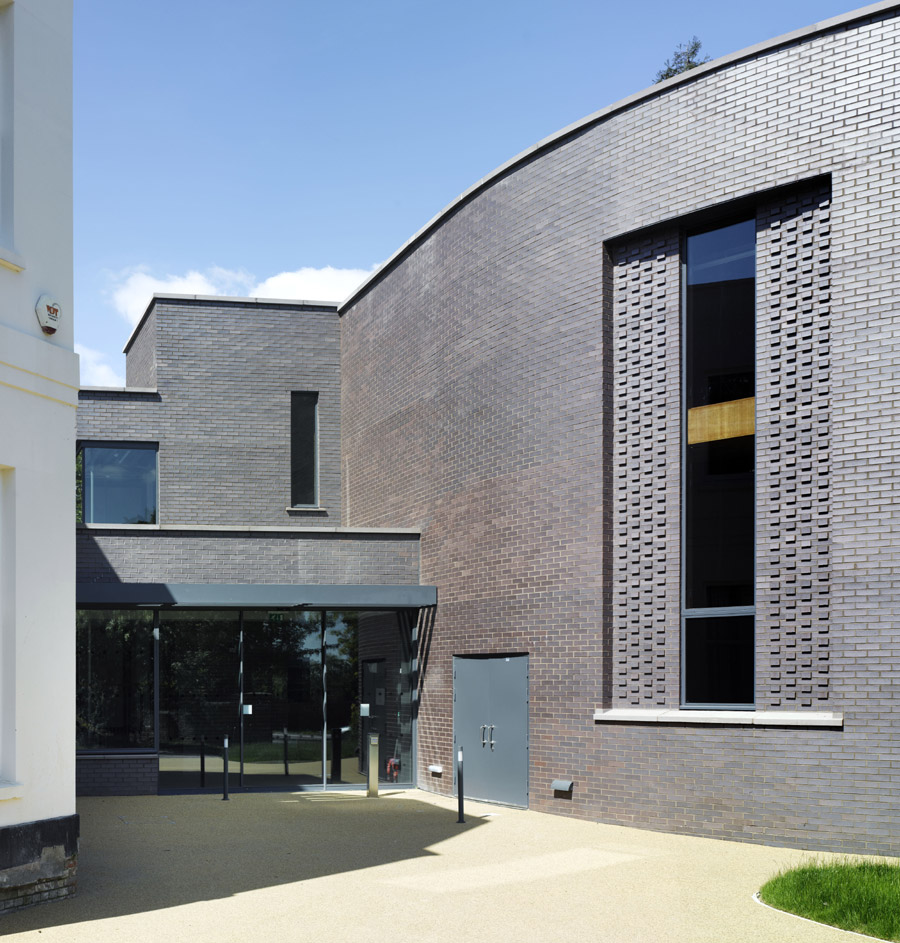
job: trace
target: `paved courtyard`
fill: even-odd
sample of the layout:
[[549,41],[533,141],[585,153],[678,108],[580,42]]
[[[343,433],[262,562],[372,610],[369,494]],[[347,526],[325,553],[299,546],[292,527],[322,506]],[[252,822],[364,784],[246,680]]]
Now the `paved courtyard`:
[[236,793],[228,803],[212,795],[83,799],[78,897],[0,918],[0,934],[19,943],[164,943],[183,940],[199,943],[318,941],[381,943],[401,941],[512,941],[624,943],[685,943],[859,941],[861,937],[771,911],[751,899],[761,883],[779,869],[810,857],[801,851],[680,836],[605,825],[469,802],[466,825],[457,824],[456,802],[414,790],[383,793],[375,800],[358,793]]

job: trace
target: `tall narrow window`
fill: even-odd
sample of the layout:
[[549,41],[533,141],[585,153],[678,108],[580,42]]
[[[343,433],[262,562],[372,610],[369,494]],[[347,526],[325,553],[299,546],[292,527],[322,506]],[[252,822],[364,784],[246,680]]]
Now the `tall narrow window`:
[[750,220],[689,236],[686,242],[685,378],[686,439],[684,481],[684,569],[683,700],[686,705],[752,707],[754,699],[754,573],[755,355],[755,222]]
[[291,506],[315,506],[317,502],[318,453],[318,436],[317,413],[318,392],[291,392]]

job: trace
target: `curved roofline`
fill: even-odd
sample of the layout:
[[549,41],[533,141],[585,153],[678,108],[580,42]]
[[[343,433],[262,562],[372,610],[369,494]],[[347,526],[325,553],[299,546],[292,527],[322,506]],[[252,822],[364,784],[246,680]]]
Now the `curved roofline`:
[[459,207],[490,186],[495,180],[570,136],[604,120],[642,101],[650,99],[677,87],[741,61],[751,59],[774,49],[806,40],[841,27],[900,7],[900,0],[881,0],[864,7],[781,35],[718,58],[626,97],[563,128],[516,155],[476,182],[448,204],[393,253],[382,265],[359,285],[338,307],[339,314],[349,307]]

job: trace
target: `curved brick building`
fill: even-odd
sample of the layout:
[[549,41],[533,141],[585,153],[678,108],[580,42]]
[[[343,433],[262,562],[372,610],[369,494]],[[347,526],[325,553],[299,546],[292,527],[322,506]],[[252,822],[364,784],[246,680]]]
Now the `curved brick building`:
[[[542,142],[477,184],[412,239],[341,308],[343,486],[347,524],[421,528],[421,579],[438,587],[439,606],[423,645],[418,733],[420,785],[450,792],[454,737],[466,746],[467,778],[485,776],[485,791],[515,789],[534,808],[626,824],[744,839],[899,854],[896,717],[900,704],[900,386],[898,336],[898,4],[884,2],[711,63],[612,106]],[[461,730],[461,715],[492,670],[528,675],[515,738],[528,737],[514,788],[492,767],[484,730]],[[482,709],[489,731],[499,707]]]
[[[95,704],[90,687],[79,687],[82,790],[155,789],[235,713],[234,668],[243,649],[240,705],[252,700],[257,740],[288,744],[311,739],[313,676],[326,663],[346,716],[319,724],[330,744],[309,782],[359,782],[365,771],[351,746],[377,728],[382,736],[381,777],[452,794],[457,749],[464,748],[467,795],[626,825],[818,848],[900,855],[897,713],[900,708],[900,311],[898,305],[900,3],[887,1],[707,64],[599,112],[540,143],[471,188],[413,238],[343,305],[168,297],[155,299],[128,345],[130,389],[82,391],[80,408],[79,651],[97,678],[126,622],[147,642],[120,677],[121,705]],[[177,670],[224,652],[189,699]],[[136,484],[118,511],[120,470]]]

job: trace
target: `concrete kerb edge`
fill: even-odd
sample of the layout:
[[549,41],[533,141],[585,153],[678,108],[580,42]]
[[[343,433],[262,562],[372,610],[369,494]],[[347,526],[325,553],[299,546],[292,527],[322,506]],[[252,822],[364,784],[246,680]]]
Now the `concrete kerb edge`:
[[827,928],[842,933],[849,934],[867,940],[877,940],[881,938],[861,933],[857,931],[848,930],[829,924],[813,920],[772,906],[762,900],[758,891],[751,896],[753,900],[763,907],[777,913],[808,923],[817,927]]

